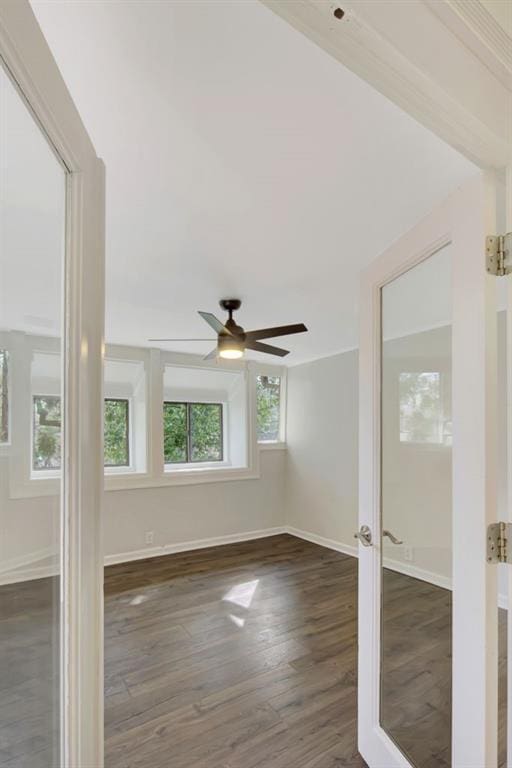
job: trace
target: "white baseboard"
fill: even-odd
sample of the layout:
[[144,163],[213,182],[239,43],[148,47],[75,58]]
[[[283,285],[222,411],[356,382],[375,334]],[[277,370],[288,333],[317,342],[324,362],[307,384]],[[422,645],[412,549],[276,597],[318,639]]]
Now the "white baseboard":
[[[283,525],[270,528],[250,531],[227,535],[158,546],[153,546],[137,550],[106,555],[104,559],[105,566],[155,557],[164,555],[253,540],[279,535],[287,532]],[[33,564],[43,559],[42,554],[48,555],[47,551],[33,553],[8,562],[0,573],[0,586],[15,583],[54,576],[58,574],[58,567],[54,564],[39,566]]]
[[[418,567],[406,562],[388,559],[385,559],[384,566],[389,569],[435,585],[451,591],[452,587],[451,579],[445,576]],[[314,533],[295,528],[292,526],[287,526],[285,531],[291,535],[350,556],[358,558],[358,547],[346,544],[342,542],[320,536]],[[498,596],[498,607],[507,610],[508,606],[507,596],[500,593]]]
[[[46,548],[37,550],[7,560],[3,560],[0,564],[0,585],[3,585],[42,578],[54,575],[58,572],[58,567],[56,564],[57,556],[55,551],[50,548]],[[43,566],[39,564],[48,560]]]
[[105,556],[105,566],[165,555],[223,545],[240,542],[255,540],[285,533],[286,529],[282,526],[272,528],[256,530],[222,536],[182,542],[175,544],[169,544],[157,547],[152,547],[109,555]]
[[49,547],[25,553],[16,557],[0,561],[0,574],[18,569],[21,569],[27,566],[32,566],[32,564],[53,558],[55,558],[57,553],[54,549]]
[[358,548],[354,545],[350,545],[331,539],[323,537],[311,532],[302,530],[288,525],[285,530],[288,534],[292,535],[310,542],[354,557],[358,557]]
[[[270,537],[285,533],[353,557],[358,557],[358,545],[351,545],[291,526],[276,526],[276,527],[183,542],[106,555],[104,559],[105,566],[129,562],[166,555]],[[59,572],[55,565],[38,566],[33,564],[55,554],[45,550],[11,560],[0,569],[0,586],[54,576]],[[401,561],[385,559],[385,567],[390,569],[449,590],[453,587],[449,578]],[[506,610],[508,606],[507,595],[498,594],[498,606]]]
[[388,569],[420,580],[451,591],[452,589],[452,583],[449,577],[417,567],[408,562],[395,560],[388,558],[384,558],[384,567]]
[[58,574],[58,567],[54,565],[53,566],[47,565],[49,566],[36,566],[18,570],[11,572],[7,572],[0,574],[0,586],[1,586],[55,576]]

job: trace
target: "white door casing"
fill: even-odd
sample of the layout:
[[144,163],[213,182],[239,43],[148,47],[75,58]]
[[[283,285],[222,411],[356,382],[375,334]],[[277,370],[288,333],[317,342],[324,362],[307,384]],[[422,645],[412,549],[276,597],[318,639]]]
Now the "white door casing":
[[[507,521],[512,523],[512,274],[502,279],[506,280],[506,355],[507,385],[506,407],[507,413],[506,421],[507,437]],[[512,674],[510,664],[507,669],[507,767],[512,768]],[[507,572],[507,660],[512,659],[512,567],[507,565]],[[506,232],[512,232],[512,163],[506,171],[505,215],[503,223]],[[502,402],[501,407],[506,406]]]
[[67,170],[66,235],[64,283],[63,375],[65,412],[61,522],[62,537],[61,578],[61,765],[76,768],[101,768],[103,761],[103,567],[101,520],[103,487],[102,412],[102,380],[104,301],[104,164],[98,158],[27,0],[1,0],[0,5],[0,56],[6,69]]
[[451,243],[452,265],[453,485],[453,733],[452,752],[454,768],[494,768],[497,760],[497,567],[486,563],[486,526],[496,518],[496,325],[495,280],[485,270],[485,236],[496,229],[496,186],[493,174],[482,173],[459,189],[378,258],[362,275],[360,324],[359,524],[371,527],[373,547],[359,546],[359,694],[358,717],[359,749],[371,768],[407,768],[411,765],[379,725],[381,604],[380,413],[381,329],[380,288],[446,245]]

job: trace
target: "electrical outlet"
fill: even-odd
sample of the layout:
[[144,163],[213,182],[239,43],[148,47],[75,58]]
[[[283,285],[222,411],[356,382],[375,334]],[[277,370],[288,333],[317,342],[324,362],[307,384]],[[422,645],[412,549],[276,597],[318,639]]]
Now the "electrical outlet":
[[145,543],[149,545],[154,543],[154,532],[152,531],[146,531],[145,536]]
[[412,547],[410,546],[405,546],[404,549],[404,559],[407,561],[413,561],[414,559],[414,551]]

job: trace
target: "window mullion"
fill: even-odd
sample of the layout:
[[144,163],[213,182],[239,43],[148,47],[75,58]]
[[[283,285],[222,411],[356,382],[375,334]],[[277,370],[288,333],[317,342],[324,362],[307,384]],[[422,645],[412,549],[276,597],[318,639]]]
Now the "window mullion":
[[192,427],[191,410],[191,404],[187,402],[187,461],[189,464],[192,460],[192,438],[191,431]]

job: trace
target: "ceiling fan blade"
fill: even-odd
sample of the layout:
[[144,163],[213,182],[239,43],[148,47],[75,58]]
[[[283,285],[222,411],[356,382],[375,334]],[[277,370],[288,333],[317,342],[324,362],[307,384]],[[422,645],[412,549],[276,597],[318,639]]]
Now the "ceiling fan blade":
[[214,341],[214,339],[208,338],[179,338],[181,339],[175,338],[151,338],[147,341],[154,342],[176,342],[205,341]]
[[225,333],[229,335],[233,335],[212,313],[200,311],[197,313],[218,333]]
[[271,338],[279,336],[288,335],[305,332],[309,329],[302,323],[299,324],[294,324],[251,331],[246,332],[246,339],[251,340],[257,340],[265,338]]
[[246,349],[249,349],[263,353],[270,354],[278,356],[283,357],[289,354],[289,351],[287,350],[266,344],[259,343],[258,341],[248,341],[246,344]]
[[203,360],[207,360],[216,358],[217,357],[217,353],[218,351],[216,346],[215,348],[208,353],[203,359]]

